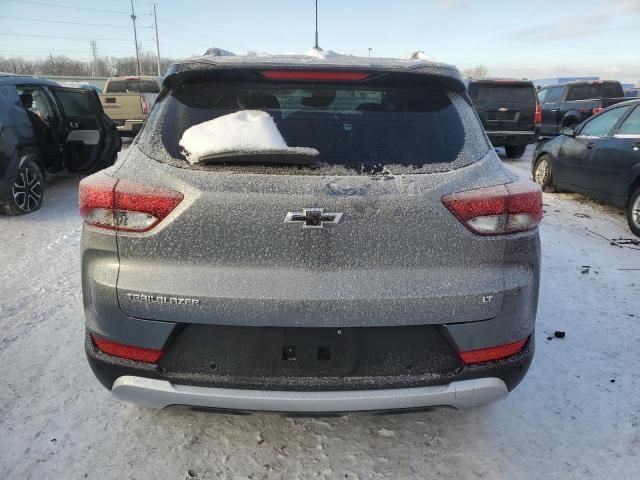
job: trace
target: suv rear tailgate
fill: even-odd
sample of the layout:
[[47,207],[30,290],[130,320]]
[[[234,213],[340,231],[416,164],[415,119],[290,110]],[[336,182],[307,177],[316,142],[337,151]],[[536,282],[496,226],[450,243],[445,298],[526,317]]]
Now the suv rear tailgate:
[[[120,265],[117,287],[119,306],[128,315],[139,318],[209,324],[291,326],[357,326],[434,324],[467,322],[492,318],[500,312],[503,294],[531,283],[532,271],[521,265],[503,266],[506,239],[474,236],[442,205],[441,196],[452,192],[502,183],[509,180],[490,155],[470,166],[444,173],[391,176],[339,176],[246,174],[195,171],[159,164],[151,159],[124,164],[130,179],[153,167],[157,186],[182,192],[186,198],[159,227],[146,234],[117,233]],[[286,213],[313,207],[344,214],[339,224],[320,229],[305,229],[300,224],[283,223]]]

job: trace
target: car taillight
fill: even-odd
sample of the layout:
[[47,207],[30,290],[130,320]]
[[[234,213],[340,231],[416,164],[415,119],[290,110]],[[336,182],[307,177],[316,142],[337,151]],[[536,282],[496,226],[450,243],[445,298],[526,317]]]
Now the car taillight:
[[142,95],[140,96],[141,108],[143,114],[149,114],[151,109],[149,100],[148,100],[146,96]]
[[605,110],[601,107],[594,107],[592,110],[592,114],[595,115],[603,110]]
[[82,180],[79,189],[79,204],[81,213],[86,223],[93,226],[113,230],[135,232],[146,232],[155,226],[170,213],[183,199],[183,195],[178,192],[140,184],[126,180],[119,180],[102,173],[98,173]]
[[459,352],[460,357],[465,365],[471,364],[499,360],[516,354],[522,351],[528,339],[528,338],[515,342],[488,348]]
[[101,338],[92,334],[91,333],[91,338],[98,349],[103,352],[116,357],[132,360],[150,363],[157,363],[163,355],[163,351],[159,350],[143,348],[129,345],[122,344]]
[[292,70],[267,70],[259,72],[263,77],[270,80],[291,80],[314,81],[359,81],[367,79],[369,74],[364,72],[344,71],[334,71]]
[[542,122],[542,109],[540,104],[538,103],[535,108],[534,122],[536,126],[540,126]]
[[530,182],[518,181],[512,183],[456,193],[444,196],[442,202],[470,231],[476,234],[489,236],[515,233],[533,229],[539,224],[542,218],[542,194],[539,186]]

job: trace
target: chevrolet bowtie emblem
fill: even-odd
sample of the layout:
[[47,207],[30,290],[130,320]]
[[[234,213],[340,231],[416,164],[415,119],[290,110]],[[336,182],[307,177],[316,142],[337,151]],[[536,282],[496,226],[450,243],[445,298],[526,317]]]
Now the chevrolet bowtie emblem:
[[284,220],[284,223],[301,223],[304,228],[324,228],[324,224],[338,224],[343,214],[342,212],[334,213],[325,213],[322,208],[306,208],[299,212],[288,212]]

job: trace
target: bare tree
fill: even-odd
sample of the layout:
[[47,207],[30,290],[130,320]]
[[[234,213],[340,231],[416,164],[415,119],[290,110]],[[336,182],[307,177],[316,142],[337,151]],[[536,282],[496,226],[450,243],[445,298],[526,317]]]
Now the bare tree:
[[[92,73],[92,61],[83,61],[75,60],[63,55],[54,56],[50,54],[47,58],[33,61],[28,61],[21,57],[6,57],[0,56],[0,72],[13,73],[25,75],[78,76],[83,77],[90,77]],[[93,67],[93,74],[98,77],[136,75],[136,57],[97,57]],[[155,75],[157,71],[156,56],[150,52],[145,52],[140,55],[141,67],[141,75]],[[161,65],[163,72],[175,60],[161,57]]]
[[477,66],[463,70],[462,73],[464,77],[475,78],[483,78],[487,77],[488,73],[488,68],[482,65],[477,65]]

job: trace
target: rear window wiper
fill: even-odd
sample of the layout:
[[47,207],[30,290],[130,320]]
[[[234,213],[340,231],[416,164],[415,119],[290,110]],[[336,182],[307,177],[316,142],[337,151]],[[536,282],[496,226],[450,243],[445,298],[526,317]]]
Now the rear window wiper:
[[230,151],[217,153],[203,156],[198,159],[197,163],[258,163],[304,165],[314,165],[318,163],[317,157],[320,153],[316,149],[304,147],[290,147],[286,149],[279,149],[255,151]]

